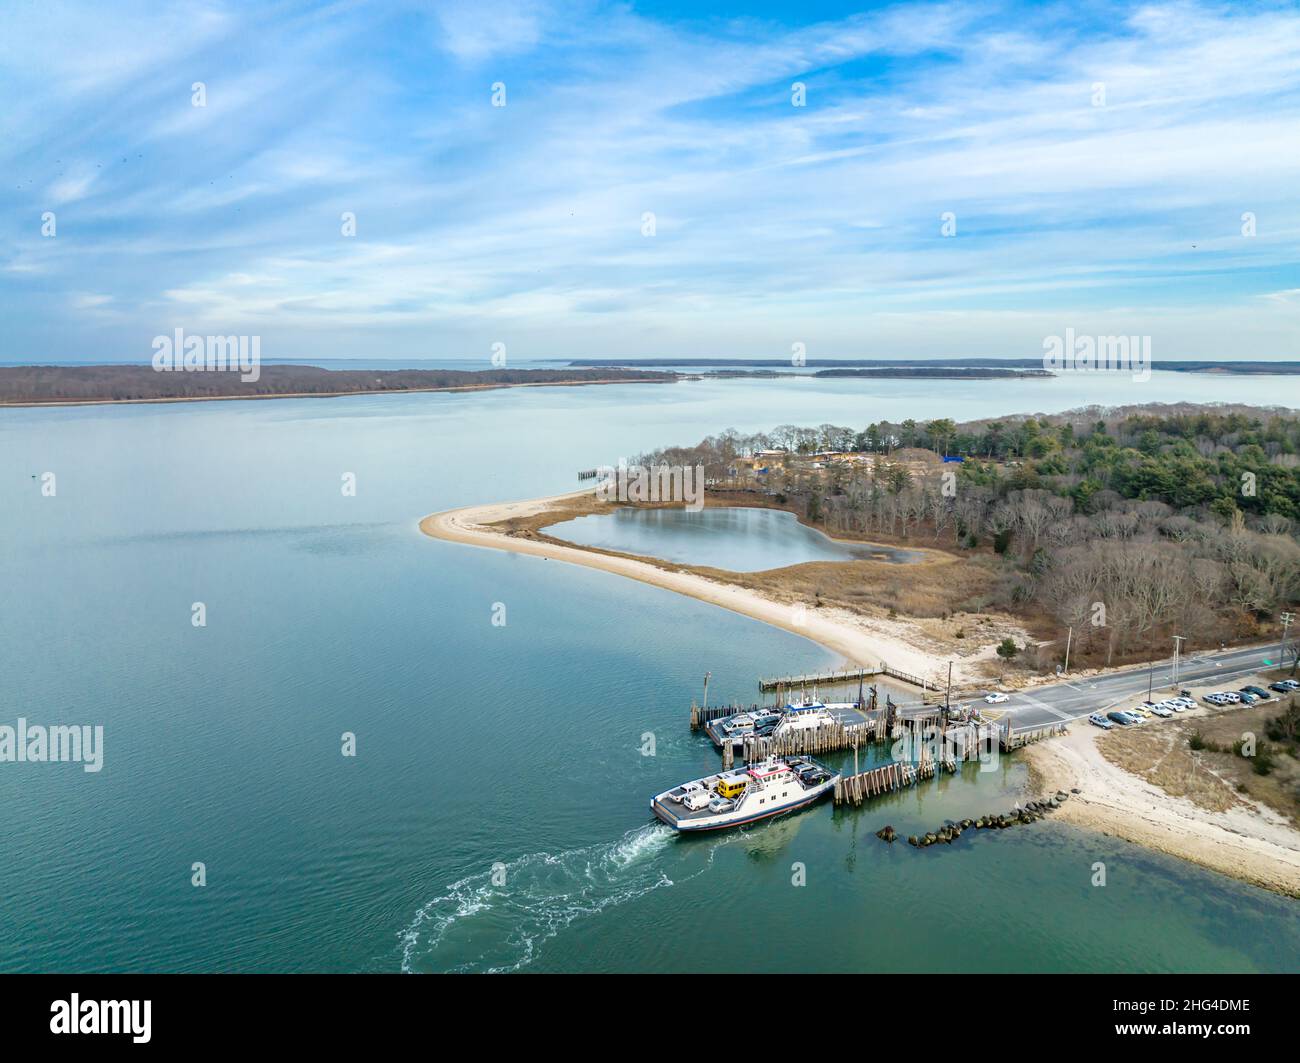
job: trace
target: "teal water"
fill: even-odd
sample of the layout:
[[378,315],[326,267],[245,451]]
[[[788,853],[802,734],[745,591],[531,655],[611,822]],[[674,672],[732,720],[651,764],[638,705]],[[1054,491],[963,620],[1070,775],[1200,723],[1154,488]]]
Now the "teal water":
[[581,545],[658,558],[678,563],[745,572],[770,569],[809,562],[871,558],[904,565],[920,558],[918,552],[872,544],[850,544],[838,541],[800,523],[790,512],[766,509],[715,507],[693,512],[683,509],[619,509],[607,514],[594,514],[548,526],[547,534]]
[[[883,845],[870,833],[887,821],[904,831],[1011,804],[1024,771],[1014,762],[845,813],[826,806],[741,834],[704,840],[674,838],[648,820],[649,794],[715,767],[717,754],[687,728],[686,707],[709,669],[712,697],[751,697],[756,675],[831,665],[830,655],[799,637],[608,574],[429,540],[415,526],[427,511],[572,489],[576,470],[732,426],[749,431],[778,423],[973,416],[1053,407],[1040,381],[987,389],[900,381],[790,387],[783,380],[692,384],[0,412],[0,647],[0,722],[103,724],[104,770],[89,775],[73,764],[0,764],[0,969],[149,971],[734,970],[1275,970],[1300,968],[1300,921],[1295,903],[1114,841],[1051,824],[965,837],[938,852]],[[1268,402],[1268,381],[1217,379],[1218,398]],[[1097,401],[1126,401],[1124,387],[1100,381]],[[340,756],[342,732],[357,734],[357,757]],[[40,496],[42,473],[57,474],[57,496]],[[1108,886],[1090,886],[1095,861],[1107,864]],[[190,624],[195,601],[207,604],[207,627]],[[193,862],[206,864],[207,886],[190,885]],[[356,497],[339,491],[346,472],[356,473]],[[495,604],[506,606],[506,626],[492,625]],[[1059,390],[1059,407],[1088,400]]]

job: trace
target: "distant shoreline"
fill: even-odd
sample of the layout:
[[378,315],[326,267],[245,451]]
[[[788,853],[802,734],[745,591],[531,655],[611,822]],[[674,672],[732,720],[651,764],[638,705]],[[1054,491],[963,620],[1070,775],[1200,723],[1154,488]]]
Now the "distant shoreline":
[[[788,359],[669,359],[572,359],[562,368],[481,369],[440,369],[432,362],[425,368],[383,369],[329,369],[307,363],[263,363],[258,381],[242,381],[237,372],[155,372],[150,364],[42,364],[0,365],[0,408],[25,408],[291,398],[335,398],[359,395],[474,392],[516,387],[575,386],[633,383],[677,383],[702,380],[771,379],[939,379],[977,382],[1016,379],[1051,379],[1059,374],[1042,369],[1042,359],[808,359],[802,366],[812,372],[792,372]],[[1152,363],[1151,370],[1236,377],[1300,375],[1300,361],[1260,362],[1168,361]]]
[[[239,380],[238,373],[156,373],[148,366],[26,367],[0,367],[0,408],[30,408],[300,398],[332,398],[353,396],[448,392],[472,392],[520,387],[582,386],[637,383],[674,383],[681,379],[680,374],[628,371],[620,375],[599,374],[597,370],[537,370],[495,371],[431,370],[339,371],[310,366],[280,367],[262,366],[262,377],[285,376],[283,390],[256,391]],[[104,387],[164,387],[169,384],[228,385],[228,390],[197,394],[165,394],[118,397],[108,394],[67,394],[74,387],[93,387],[102,381]],[[329,377],[346,376],[358,386],[343,389],[329,387],[319,390],[301,389],[309,381],[333,382]],[[444,383],[412,383],[381,387],[372,386],[376,380],[410,381],[422,374],[450,380]],[[37,394],[12,394],[10,388],[64,388],[48,397]],[[520,374],[548,375],[546,379],[509,379]],[[497,374],[495,379],[474,379]],[[124,376],[130,384],[119,383]]]
[[[926,370],[946,368],[993,369],[1013,370],[1026,369],[1044,370],[1043,358],[838,359],[805,359],[803,367],[834,371],[867,368]],[[656,367],[668,369],[717,368],[790,369],[790,359],[698,358],[664,358],[660,359],[570,359],[567,364],[574,367],[591,368],[639,368]],[[1300,375],[1300,361],[1155,360],[1149,365],[1152,371],[1196,373],[1220,373],[1234,375]]]

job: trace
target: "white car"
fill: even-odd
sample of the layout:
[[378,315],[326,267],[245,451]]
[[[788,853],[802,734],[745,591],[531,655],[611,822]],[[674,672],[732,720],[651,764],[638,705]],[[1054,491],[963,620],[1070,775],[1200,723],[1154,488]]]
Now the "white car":
[[999,692],[995,692],[987,695],[984,699],[987,704],[999,704],[1009,701],[1008,695]]
[[1112,729],[1115,725],[1101,713],[1092,713],[1088,718],[1090,723],[1103,729]]
[[1165,703],[1161,703],[1151,707],[1150,711],[1156,715],[1165,718],[1174,716],[1174,710]]

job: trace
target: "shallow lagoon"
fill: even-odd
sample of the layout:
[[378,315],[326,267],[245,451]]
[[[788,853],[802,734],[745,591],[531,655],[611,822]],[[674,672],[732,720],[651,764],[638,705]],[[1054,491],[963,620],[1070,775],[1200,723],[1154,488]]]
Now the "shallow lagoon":
[[914,551],[873,544],[856,544],[838,541],[800,523],[793,514],[775,509],[736,507],[711,507],[700,510],[619,508],[610,513],[584,516],[545,528],[548,534],[580,545],[667,560],[679,564],[712,567],[740,572],[765,570],[809,562],[875,559],[900,564],[912,563],[921,556]]

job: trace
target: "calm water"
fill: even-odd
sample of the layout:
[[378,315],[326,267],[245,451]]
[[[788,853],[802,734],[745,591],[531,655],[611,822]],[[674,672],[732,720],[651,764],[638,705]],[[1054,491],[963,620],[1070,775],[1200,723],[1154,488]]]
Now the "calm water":
[[744,572],[776,568],[808,562],[870,558],[906,564],[920,557],[916,552],[880,545],[852,545],[839,542],[800,523],[792,514],[778,510],[721,507],[692,512],[680,509],[620,509],[608,514],[589,515],[547,527],[547,533],[576,544],[665,559],[672,562]]
[[[617,970],[746,969],[981,970],[1296,969],[1300,962],[1297,904],[1117,842],[1049,824],[969,837],[937,852],[885,846],[870,833],[887,821],[904,832],[1011,804],[1024,770],[1014,762],[845,813],[826,807],[737,836],[678,840],[647,821],[649,794],[715,767],[716,753],[687,729],[686,707],[709,669],[713,696],[751,698],[756,675],[832,664],[828,655],[803,639],[612,575],[427,540],[415,522],[432,509],[572,489],[576,470],[729,427],[981,415],[1153,397],[1271,401],[1276,381],[1178,377],[1162,392],[1100,377],[1070,391],[1052,382],[743,382],[0,412],[0,647],[0,722],[103,724],[104,770],[91,775],[70,764],[0,764],[0,968],[7,970]],[[343,731],[357,734],[357,757],[339,755]],[[1097,860],[1107,863],[1109,886],[1089,885]],[[57,496],[40,496],[42,473],[56,473]],[[207,627],[191,626],[192,603],[206,603]],[[190,886],[194,862],[206,864],[207,886]],[[343,474],[356,474],[356,497],[341,494]],[[506,606],[506,626],[492,625],[495,603]],[[640,755],[648,732],[658,755]],[[808,884],[790,885],[797,862]]]

